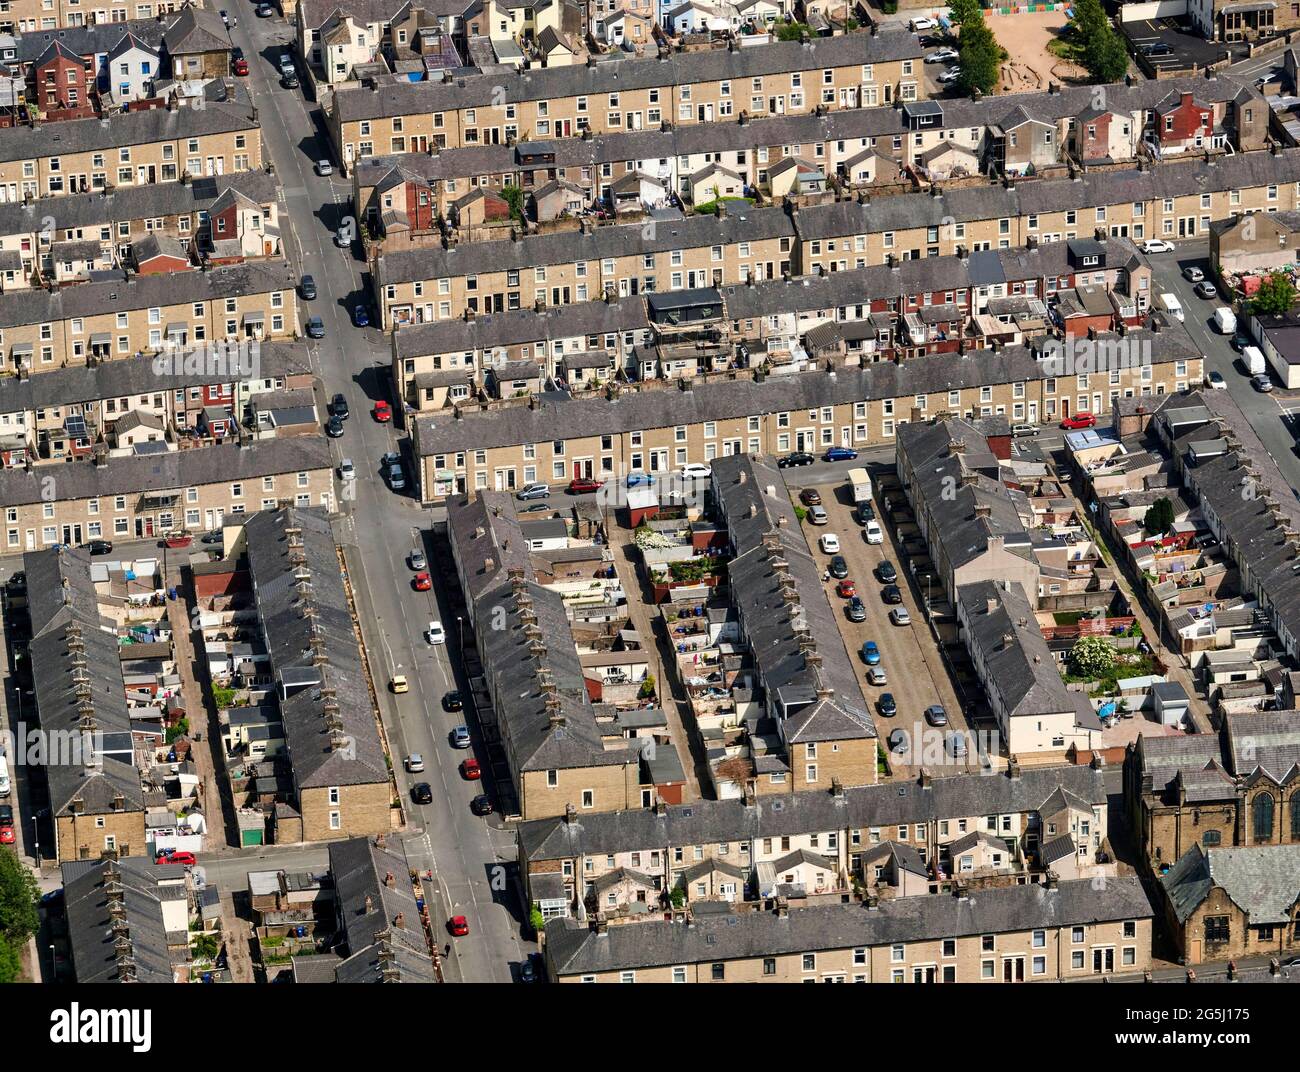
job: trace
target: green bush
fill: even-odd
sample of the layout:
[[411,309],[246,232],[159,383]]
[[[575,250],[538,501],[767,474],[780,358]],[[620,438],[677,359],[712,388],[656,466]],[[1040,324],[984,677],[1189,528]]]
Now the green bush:
[[1080,639],[1072,646],[1067,656],[1067,663],[1070,673],[1080,678],[1091,679],[1103,678],[1113,669],[1116,659],[1116,651],[1102,637],[1088,636]]
[[534,905],[530,911],[529,918],[529,923],[534,932],[539,934],[545,929],[545,921],[539,906]]

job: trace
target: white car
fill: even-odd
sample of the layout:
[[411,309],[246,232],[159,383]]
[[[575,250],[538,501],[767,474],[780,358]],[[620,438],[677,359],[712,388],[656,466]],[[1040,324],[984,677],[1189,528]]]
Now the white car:
[[351,459],[344,458],[339,465],[339,478],[345,482],[355,480],[356,475],[354,465]]
[[425,769],[425,763],[420,753],[410,753],[405,760],[405,765],[408,772],[415,773],[422,773]]
[[941,48],[924,56],[924,63],[955,63],[959,58],[959,54],[956,50],[949,48]]
[[884,542],[883,530],[877,521],[869,521],[866,526],[864,536],[866,543],[880,545]]
[[425,632],[425,638],[430,645],[441,645],[446,643],[446,635],[441,622],[436,621],[430,621]]
[[957,81],[960,76],[960,69],[957,67],[950,67],[945,70],[936,77],[936,81],[943,85],[948,85]]
[[906,608],[900,606],[896,606],[891,609],[889,616],[892,623],[897,626],[906,626],[911,624],[910,615]]
[[819,544],[822,552],[826,554],[834,554],[839,553],[841,546],[837,535],[833,533],[824,533],[819,540]]
[[1217,390],[1226,390],[1227,386],[1224,378],[1218,371],[1211,371],[1206,378],[1207,385],[1212,389]]
[[317,160],[315,167],[316,173],[320,176],[331,176],[333,172],[331,161],[325,160]]
[[679,470],[679,476],[684,480],[710,479],[711,475],[711,468],[700,463],[686,463]]
[[1146,254],[1156,254],[1173,252],[1176,248],[1171,242],[1161,239],[1150,239],[1142,243],[1142,252]]
[[927,17],[918,17],[912,19],[910,23],[910,29],[914,32],[933,29],[937,24],[935,20]]

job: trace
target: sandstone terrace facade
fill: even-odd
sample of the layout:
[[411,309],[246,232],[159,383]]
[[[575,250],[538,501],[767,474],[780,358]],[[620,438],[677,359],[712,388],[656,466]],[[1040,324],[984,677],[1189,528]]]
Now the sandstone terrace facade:
[[945,354],[837,371],[834,378],[817,371],[757,381],[741,377],[674,390],[659,385],[618,393],[615,403],[603,396],[562,402],[536,401],[458,417],[454,414],[416,418],[412,437],[423,503],[436,502],[459,488],[519,487],[531,481],[566,482],[577,475],[605,476],[638,468],[661,471],[730,454],[783,454],[795,449],[816,450],[838,444],[862,448],[893,442],[898,422],[954,413],[982,416],[1013,413],[1020,404],[1049,419],[1066,403],[1104,416],[1112,405],[1112,392],[1163,395],[1202,378],[1202,359],[1186,335],[1167,330],[1129,333],[1127,340],[1141,347],[1150,342],[1150,364],[1059,379],[1047,375],[1029,348],[969,351],[961,357]]
[[251,171],[263,167],[260,129],[256,110],[250,103],[238,100],[206,100],[203,107],[185,106],[115,114],[105,117],[70,120],[37,128],[27,127],[7,129],[0,141],[0,200],[12,201],[182,180],[187,175],[192,177]]
[[1130,238],[1187,237],[1209,232],[1210,221],[1249,211],[1290,211],[1300,205],[1300,149],[1274,153],[1249,153],[1190,163],[1161,164],[1145,171],[1093,172],[1076,178],[1028,180],[1014,185],[948,189],[935,196],[918,193],[805,206],[748,207],[718,218],[707,216],[594,228],[587,231],[383,254],[375,262],[374,282],[382,326],[518,308],[599,298],[609,287],[617,294],[713,286],[877,265],[904,260],[1092,237],[1097,233]]
[[1061,801],[1077,801],[1078,817],[1088,824],[1068,832],[1093,856],[1109,835],[1107,797],[1101,771],[1090,767],[1065,766],[1021,769],[984,776],[931,777],[926,771],[916,780],[788,794],[784,796],[697,802],[606,814],[575,813],[521,824],[518,829],[519,863],[529,901],[540,904],[546,917],[569,914],[597,880],[622,868],[648,875],[661,890],[677,887],[687,869],[709,860],[738,866],[745,881],[760,863],[773,863],[792,852],[807,851],[824,858],[842,888],[848,888],[852,877],[865,878],[864,862],[873,851],[889,842],[913,848],[924,862],[951,872],[951,845],[975,832],[989,833],[1005,842],[1009,855],[1039,870],[1035,862],[1041,845],[1059,834],[1051,826],[1067,809]]
[[1066,981],[1145,971],[1151,964],[1152,909],[1137,878],[1113,879],[1098,891],[1089,880],[980,890],[963,897],[912,897],[883,902],[875,908],[853,904],[771,910],[680,921],[657,921],[637,925],[584,927],[568,919],[548,923],[544,951],[549,979],[556,982],[983,982]]
[[[445,216],[453,202],[470,190],[517,185],[526,195],[555,179],[581,187],[589,204],[606,195],[614,180],[631,171],[642,171],[680,194],[688,192],[690,178],[713,161],[741,175],[748,184],[769,192],[769,172],[786,158],[804,159],[849,185],[877,185],[898,168],[912,166],[941,144],[969,150],[986,166],[995,166],[1009,134],[1016,132],[1010,112],[1024,112],[1020,125],[1049,125],[1059,166],[1078,160],[1078,139],[1087,129],[1094,86],[1004,97],[926,102],[927,113],[912,115],[910,107],[862,107],[815,114],[755,118],[740,122],[680,125],[671,129],[612,132],[585,138],[536,138],[515,143],[468,146],[431,153],[381,154],[357,161],[352,170],[354,201],[359,217],[376,224],[380,213],[373,196],[376,183],[394,167],[401,167],[430,185],[437,211]],[[1126,153],[1113,159],[1136,159],[1144,130],[1150,129],[1154,107],[1178,90],[1192,90],[1213,109],[1228,143],[1238,152],[1264,148],[1268,105],[1255,91],[1227,77],[1110,84],[1103,87],[1111,113],[1125,118],[1130,130]]]
[[626,59],[589,65],[449,77],[449,81],[342,90],[336,94],[326,120],[337,156],[346,168],[366,155],[418,152],[552,136],[577,137],[586,129],[595,134],[621,129],[649,129],[666,122],[675,124],[725,122],[730,116],[812,112],[819,108],[853,108],[922,97],[922,51],[914,36],[898,31],[873,37],[859,33],[809,42],[773,42],[759,48],[673,54],[663,59]]
[[122,359],[145,353],[157,353],[168,345],[185,346],[234,340],[288,339],[297,334],[296,277],[285,260],[247,262],[203,271],[196,269],[159,275],[126,275],[116,280],[81,284],[53,291],[0,295],[0,371],[16,372],[21,367],[34,376],[69,365]]
[[95,538],[152,538],[181,528],[194,533],[221,526],[223,519],[288,505],[334,507],[334,463],[324,436],[302,436],[130,457],[106,458],[100,463],[80,463],[32,470],[12,469],[0,470],[0,505],[5,521],[4,545],[10,553],[62,543],[76,543]]
[[126,263],[131,245],[151,235],[176,239],[188,249],[205,232],[204,215],[226,189],[238,191],[262,206],[268,222],[275,226],[279,218],[279,182],[264,170],[213,177],[201,177],[191,182],[122,187],[110,191],[39,198],[27,203],[0,203],[0,251],[15,252],[21,257],[23,274],[30,277],[39,270],[45,279],[54,273],[52,244],[79,241],[95,242],[119,264]]
[[[129,413],[154,418],[164,433],[170,449],[206,446],[237,431],[236,426],[253,398],[271,391],[311,388],[313,381],[307,349],[302,344],[268,343],[258,346],[253,374],[247,374],[236,357],[223,369],[212,368],[205,362],[160,371],[150,356],[51,370],[37,377],[0,377],[0,442],[6,467],[55,463],[92,456],[97,441],[114,442],[116,422]],[[85,436],[69,435],[68,420],[79,415],[87,426]]]
[[83,5],[81,0],[10,0],[10,6],[0,19],[0,32],[28,34],[96,23],[119,22],[138,19],[152,19],[157,16],[179,10],[184,4],[175,0],[158,0],[154,2],[132,1],[97,5]]

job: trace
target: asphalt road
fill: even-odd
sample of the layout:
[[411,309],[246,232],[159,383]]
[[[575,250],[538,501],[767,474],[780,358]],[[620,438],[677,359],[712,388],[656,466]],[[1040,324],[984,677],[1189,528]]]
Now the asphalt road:
[[1300,488],[1300,459],[1296,453],[1296,441],[1287,419],[1288,414],[1300,412],[1300,392],[1286,391],[1279,387],[1267,394],[1254,389],[1227,337],[1216,332],[1209,322],[1214,310],[1227,301],[1202,299],[1194,293],[1194,285],[1180,274],[1188,266],[1198,266],[1208,275],[1208,240],[1201,239],[1179,242],[1174,253],[1149,255],[1153,271],[1153,288],[1156,302],[1160,293],[1173,292],[1184,308],[1186,329],[1205,357],[1205,371],[1218,371],[1226,382],[1228,391],[1260,438],[1268,452],[1294,490]]
[[[457,685],[451,644],[431,648],[421,635],[430,620],[441,619],[454,642],[456,623],[446,617],[447,597],[434,570],[435,590],[414,592],[406,557],[418,540],[430,551],[427,535],[432,520],[409,493],[392,493],[379,475],[379,459],[386,451],[402,449],[393,427],[369,416],[376,398],[391,400],[388,341],[376,328],[353,328],[350,312],[359,301],[368,301],[368,275],[359,243],[346,250],[335,247],[332,234],[353,214],[348,183],[315,174],[315,162],[331,156],[319,108],[300,91],[280,87],[277,66],[280,51],[291,51],[292,29],[282,18],[257,19],[248,0],[223,1],[239,21],[231,35],[250,61],[251,75],[246,81],[259,112],[265,158],[272,161],[281,183],[282,210],[290,222],[286,254],[300,271],[314,276],[319,295],[314,302],[300,302],[300,322],[313,314],[323,319],[326,337],[313,345],[312,366],[323,386],[320,411],[336,391],[345,394],[351,413],[344,437],[331,442],[336,459],[352,458],[358,475],[350,488],[339,487],[342,517],[335,532],[348,557],[366,645],[411,830],[405,841],[412,868],[434,871],[443,904],[430,905],[436,930],[451,915],[466,915],[472,932],[466,937],[446,940],[454,951],[443,969],[448,980],[509,982],[532,947],[520,938],[520,911],[513,881],[514,837],[493,820],[471,815],[469,799],[492,786],[463,780],[458,765],[468,753],[486,759],[475,731],[476,752],[454,751],[447,742],[451,727],[470,720],[443,712],[440,698]],[[409,790],[414,781],[427,781],[434,789],[432,805],[412,805]],[[427,763],[425,773],[411,777],[401,768],[404,755],[419,751]],[[409,679],[410,692],[397,697],[385,689],[391,674],[399,670]]]

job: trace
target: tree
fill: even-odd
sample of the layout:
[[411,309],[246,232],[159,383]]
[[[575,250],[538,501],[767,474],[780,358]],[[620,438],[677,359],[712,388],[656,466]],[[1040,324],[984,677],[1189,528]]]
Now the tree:
[[39,924],[37,905],[40,894],[39,887],[33,874],[13,852],[0,852],[0,934],[16,948],[20,946],[37,931]]
[[1072,28],[1081,40],[1085,41],[1096,34],[1108,28],[1108,21],[1100,0],[1076,0],[1073,6],[1073,17],[1071,21]]
[[1078,677],[1093,679],[1105,676],[1115,665],[1115,651],[1102,637],[1088,636],[1080,639],[1071,648],[1067,657],[1067,665],[1070,673]]
[[1256,315],[1276,315],[1288,312],[1296,300],[1296,288],[1287,275],[1273,272],[1262,281],[1251,302],[1251,311]]
[[509,205],[512,221],[523,222],[524,194],[520,187],[512,185],[507,185],[502,188],[501,194],[503,198]]
[[19,982],[22,977],[22,961],[19,948],[0,935],[0,985]]
[[1124,42],[1114,30],[1099,0],[1077,0],[1070,29],[1079,46],[1081,60],[1092,81],[1098,83],[1114,82],[1122,79],[1128,68],[1128,53]]
[[956,83],[960,92],[970,95],[977,91],[983,94],[991,93],[997,83],[1003,52],[981,15],[980,19],[964,25],[958,41],[959,61],[959,77]]
[[983,21],[983,12],[980,0],[952,0],[949,5],[948,16],[951,23],[958,26],[964,26]]
[[1157,536],[1162,536],[1171,530],[1175,520],[1173,503],[1166,497],[1162,497],[1150,505],[1144,516],[1143,523],[1144,529],[1148,535]]

